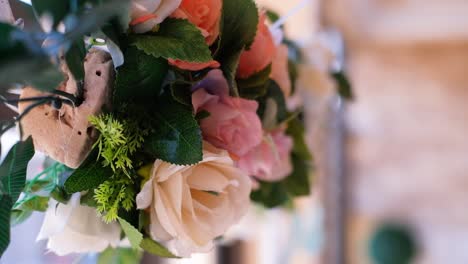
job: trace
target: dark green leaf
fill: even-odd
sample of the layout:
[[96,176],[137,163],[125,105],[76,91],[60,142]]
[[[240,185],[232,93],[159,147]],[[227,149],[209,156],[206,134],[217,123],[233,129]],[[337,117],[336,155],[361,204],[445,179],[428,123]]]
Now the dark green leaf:
[[257,26],[259,20],[257,8],[254,1],[250,0],[240,0],[236,1],[228,0],[223,0],[222,17],[220,32],[220,36],[219,47],[215,55],[216,60],[220,62],[222,70],[229,84],[234,95],[238,95],[235,79],[235,76],[237,69],[240,56],[245,47],[248,49],[253,42],[256,34]]
[[257,113],[262,120],[263,124],[266,129],[271,129],[289,118],[289,115],[287,110],[286,101],[283,93],[281,89],[275,81],[269,80],[267,91],[265,95],[257,99],[259,103],[259,107]]
[[192,98],[191,100],[192,95],[191,88],[192,88],[192,84],[188,82],[182,81],[174,81],[170,86],[171,93],[174,99],[175,100],[180,103],[188,106],[192,106]]
[[290,58],[288,61],[288,71],[291,83],[291,94],[294,94],[296,90],[296,82],[298,78],[299,74],[297,64],[293,61]]
[[8,246],[8,245],[10,241],[10,220],[11,210],[13,203],[10,197],[6,194],[1,194],[0,192],[0,257],[1,257]]
[[199,121],[203,119],[207,118],[211,115],[210,112],[209,112],[205,110],[202,110],[198,112],[195,117],[196,120]]
[[62,21],[69,11],[69,1],[63,0],[31,0],[31,3],[38,20],[42,17],[47,16],[52,20],[54,28]]
[[85,75],[84,64],[84,60],[86,55],[86,51],[84,43],[82,40],[76,40],[72,45],[65,55],[65,60],[70,71],[76,80],[81,81],[79,80],[84,80]]
[[129,248],[116,248],[108,247],[104,252],[100,253],[97,262],[97,264],[133,264],[140,263],[143,255],[141,251],[136,250]]
[[265,182],[260,182],[260,188],[257,190],[252,192],[250,197],[254,201],[260,203],[269,208],[276,207],[282,205],[288,201],[288,194],[284,185],[280,182],[269,183]]
[[178,258],[166,248],[157,242],[149,238],[144,238],[141,243],[140,247],[147,252],[154,255],[166,258]]
[[92,163],[88,163],[84,164],[74,171],[70,177],[66,181],[64,185],[66,192],[70,194],[74,193],[88,190],[93,189],[97,187],[102,183],[109,179],[113,174],[113,170],[109,167],[105,167],[98,161]]
[[300,119],[296,118],[291,120],[288,124],[288,128],[286,132],[288,135],[292,137],[294,142],[293,151],[297,156],[304,160],[308,161],[312,160],[312,156],[309,149],[304,137],[305,137],[305,130],[303,124],[298,120]]
[[55,188],[51,191],[50,196],[55,200],[61,203],[66,204],[69,200],[71,196],[71,195],[67,193],[63,187],[59,186],[55,186]]
[[34,148],[31,136],[26,141],[22,141],[15,144],[9,152],[5,159],[0,167],[0,180],[3,186],[3,192],[9,195],[11,200],[16,202],[25,185],[26,179],[26,173],[28,164],[34,154]]
[[131,100],[134,100],[138,102],[152,100],[161,93],[161,86],[167,72],[168,67],[166,60],[148,55],[134,47],[130,47],[125,53],[125,61],[123,65],[117,69],[117,77],[115,83],[115,95],[114,99],[117,104]]
[[284,184],[289,194],[294,197],[297,196],[304,196],[310,194],[310,175],[309,177],[310,168],[307,162],[298,156],[293,154],[291,158],[292,158],[293,171],[291,175],[290,175],[284,180]]
[[173,164],[186,165],[194,164],[202,160],[202,139],[200,127],[194,117],[191,109],[184,105],[177,103],[170,95],[166,95],[161,98],[157,104],[157,108],[154,113],[155,117],[153,121],[155,125],[154,130],[145,143],[147,151],[152,154],[157,158]]
[[199,63],[208,62],[212,60],[211,52],[200,30],[187,20],[168,18],[160,25],[160,29],[155,33],[151,35],[135,35],[131,37],[131,44],[148,54],[158,58],[172,59]]
[[338,88],[338,92],[341,97],[348,100],[352,100],[354,97],[350,82],[348,80],[344,72],[340,71],[341,72],[336,72],[332,74],[332,75],[336,82]]
[[238,79],[237,82],[238,89],[241,97],[251,99],[255,99],[265,95],[267,91],[270,78],[271,70],[271,64],[263,70],[253,75],[246,79]]
[[276,21],[280,19],[280,15],[276,12],[270,9],[267,9],[266,14],[268,19],[271,23],[275,23]]
[[85,205],[86,206],[95,208],[97,207],[97,203],[95,199],[94,198],[94,192],[91,190],[86,193],[86,194],[81,196],[80,203],[81,205]]

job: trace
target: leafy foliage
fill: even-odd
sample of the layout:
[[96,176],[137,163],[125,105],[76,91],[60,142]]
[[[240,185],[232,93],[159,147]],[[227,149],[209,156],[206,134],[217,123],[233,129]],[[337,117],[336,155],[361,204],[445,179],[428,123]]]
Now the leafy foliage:
[[134,205],[134,201],[136,194],[135,190],[133,186],[134,185],[133,180],[124,175],[120,174],[115,174],[108,180],[97,187],[94,192],[94,198],[97,203],[97,210],[102,216],[103,220],[107,223],[117,220],[118,216],[119,209],[122,208],[127,211],[130,211]]
[[168,18],[161,24],[159,29],[156,33],[149,35],[136,35],[131,37],[131,44],[148,54],[158,58],[172,59],[200,63],[212,61],[211,53],[200,30],[197,28],[187,20]]
[[236,1],[228,0],[223,0],[222,17],[220,35],[219,47],[214,58],[221,63],[221,68],[229,84],[234,95],[239,95],[235,78],[240,56],[244,49],[249,49],[255,38],[257,26],[259,20],[257,8],[254,1],[250,0],[240,0]]
[[140,263],[141,259],[143,256],[142,252],[138,250],[136,250],[129,248],[116,248],[108,247],[104,252],[100,253],[99,258],[98,256],[97,264],[110,264],[108,263],[117,264],[123,264]]
[[13,203],[10,197],[6,194],[1,194],[0,192],[0,257],[4,252],[8,246],[10,239],[10,220],[11,208],[13,204]]
[[113,171],[108,167],[104,167],[98,160],[93,162],[86,162],[73,172],[67,180],[64,185],[66,192],[70,194],[83,191],[89,190],[95,188],[107,180],[113,175]]
[[339,95],[345,99],[350,100],[352,100],[354,97],[350,82],[349,81],[344,73],[345,72],[340,71],[332,74],[332,76],[335,80],[337,84],[338,92]]
[[154,112],[154,117],[152,121],[154,129],[146,141],[146,150],[157,158],[173,164],[184,165],[194,164],[202,160],[202,138],[200,128],[193,114],[192,109],[175,101],[171,96],[166,94],[157,103],[158,108]]
[[238,79],[237,84],[239,91],[240,96],[246,98],[251,99],[255,99],[264,96],[267,92],[269,85],[271,70],[271,64],[263,70],[253,75],[246,79]]
[[149,133],[149,129],[141,129],[135,120],[118,120],[111,114],[103,114],[97,117],[93,116],[89,118],[90,123],[95,126],[100,133],[100,136],[94,146],[97,146],[99,152],[99,156],[103,158],[102,165],[105,167],[110,166],[113,171],[122,170],[127,175],[129,175],[129,170],[133,169],[133,162],[131,157],[136,151],[142,147],[145,137]]
[[265,95],[257,99],[259,103],[259,107],[257,113],[260,117],[263,122],[263,125],[266,130],[275,128],[289,117],[286,105],[286,101],[283,93],[281,89],[278,84],[274,81],[270,79],[267,85],[267,90]]
[[161,91],[163,81],[168,69],[167,61],[161,58],[156,58],[141,51],[134,47],[129,47],[125,53],[125,64],[117,69],[117,77],[115,82],[114,95],[114,103],[117,104],[134,100],[136,102],[145,102],[153,100]]

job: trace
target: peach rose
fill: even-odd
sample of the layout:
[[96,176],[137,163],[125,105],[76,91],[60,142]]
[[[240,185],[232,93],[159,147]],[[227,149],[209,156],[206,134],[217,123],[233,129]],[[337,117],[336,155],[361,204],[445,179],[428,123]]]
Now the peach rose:
[[273,60],[272,65],[272,69],[270,77],[277,83],[283,92],[285,97],[288,98],[291,93],[292,86],[289,73],[288,64],[288,48],[285,44],[280,44],[277,48],[276,54]]
[[276,48],[273,37],[268,27],[265,23],[266,17],[265,13],[261,13],[258,25],[255,39],[252,45],[249,50],[243,51],[240,58],[239,65],[237,72],[237,77],[244,79],[262,70],[269,65],[272,61],[276,53]]
[[203,153],[203,161],[193,166],[180,166],[167,163],[160,160],[156,160],[151,171],[151,177],[144,185],[136,200],[138,209],[148,210],[150,214],[150,221],[149,232],[153,239],[166,244],[169,250],[180,257],[188,257],[193,253],[207,252],[213,248],[213,240],[226,232],[228,228],[240,221],[247,211],[250,201],[249,197],[251,188],[251,184],[248,176],[234,166],[233,162],[228,153],[205,143]]
[[135,33],[144,33],[152,30],[155,26],[159,24],[166,18],[176,10],[179,6],[182,0],[131,0],[131,7],[130,13],[131,20],[130,25]]
[[199,28],[205,38],[208,45],[213,44],[216,39],[219,35],[222,4],[222,0],[183,0],[179,7],[171,16],[171,17],[187,19],[193,24]]
[[51,251],[60,256],[67,255],[73,253],[80,253],[103,252],[108,246],[116,247],[120,245],[120,238],[121,230],[118,223],[105,224],[97,214],[95,208],[80,205],[80,193],[75,193],[67,204],[62,204],[51,199],[40,231],[37,240],[48,239],[47,248]]
[[201,120],[200,123],[204,139],[219,148],[224,149],[237,156],[242,156],[262,142],[262,124],[256,112],[258,107],[258,102],[251,100],[229,96],[229,90],[227,82],[220,70],[213,70],[208,73],[207,77],[194,87],[195,91],[192,95],[192,103],[194,108],[197,113],[203,110],[211,113],[208,117]]
[[293,145],[293,141],[291,137],[287,136],[282,130],[270,133],[268,138],[259,145],[237,161],[237,166],[255,179],[270,182],[280,181],[291,174],[292,168],[290,157]]

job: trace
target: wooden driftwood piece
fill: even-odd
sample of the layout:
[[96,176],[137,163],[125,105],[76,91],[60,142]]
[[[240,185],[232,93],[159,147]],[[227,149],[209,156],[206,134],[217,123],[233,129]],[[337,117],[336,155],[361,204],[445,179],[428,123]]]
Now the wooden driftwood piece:
[[[81,164],[91,151],[93,145],[97,138],[97,132],[93,126],[88,122],[88,117],[94,115],[99,115],[105,107],[109,107],[112,87],[114,80],[114,68],[109,54],[103,51],[97,50],[91,50],[87,55],[85,60],[84,101],[80,106],[76,107],[65,105],[59,110],[55,109],[52,105],[48,104],[36,107],[22,119],[21,123],[25,137],[31,135],[33,139],[34,145],[37,150],[66,165],[71,168],[77,168]],[[64,71],[68,78],[58,89],[73,94],[77,91],[76,82],[66,68]],[[40,96],[47,95],[42,92],[34,89],[31,87],[26,87],[21,94],[21,98]],[[19,109],[22,113],[26,107],[32,103],[29,102],[19,103]]]

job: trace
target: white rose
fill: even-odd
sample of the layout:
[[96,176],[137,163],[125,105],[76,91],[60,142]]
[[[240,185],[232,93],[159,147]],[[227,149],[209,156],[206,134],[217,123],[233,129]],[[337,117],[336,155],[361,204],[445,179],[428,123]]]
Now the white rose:
[[61,204],[51,199],[39,234],[37,240],[41,240],[48,239],[47,248],[51,251],[60,256],[75,253],[101,252],[109,246],[115,247],[119,245],[121,229],[117,223],[106,224],[98,217],[95,209],[90,207],[80,205],[80,194],[78,193],[73,195],[68,204]]
[[213,246],[213,240],[226,232],[228,228],[240,221],[247,211],[250,201],[249,197],[251,188],[251,182],[248,176],[236,167],[226,151],[217,149],[205,142],[203,153],[203,161],[193,166],[179,166],[156,160],[151,171],[151,178],[144,185],[141,191],[137,196],[137,209],[148,209],[150,216],[150,235],[159,242],[164,242],[170,251],[181,257],[188,257],[193,253],[201,253],[210,251]]
[[144,33],[149,31],[153,29],[156,25],[160,24],[163,20],[173,13],[180,5],[182,0],[133,0],[131,3],[131,20],[130,24],[134,32],[139,33]]

